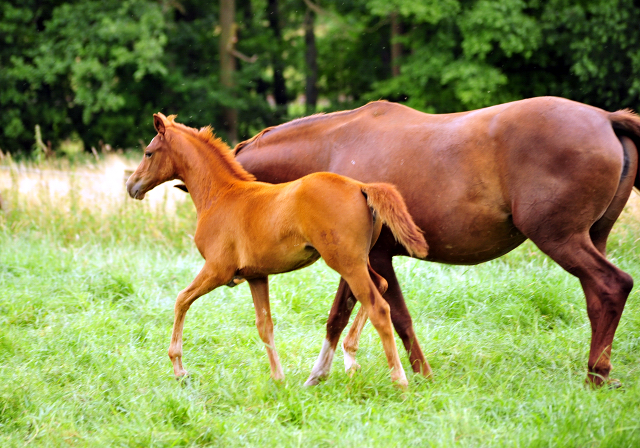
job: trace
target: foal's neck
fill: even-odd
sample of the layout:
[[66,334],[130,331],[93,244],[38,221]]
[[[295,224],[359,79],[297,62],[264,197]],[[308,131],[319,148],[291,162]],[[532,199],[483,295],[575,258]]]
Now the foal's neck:
[[180,179],[185,183],[198,212],[213,205],[220,192],[242,187],[255,178],[243,169],[233,158],[230,150],[222,141],[211,136],[199,135],[194,129],[195,133],[180,133],[180,150],[176,168]]

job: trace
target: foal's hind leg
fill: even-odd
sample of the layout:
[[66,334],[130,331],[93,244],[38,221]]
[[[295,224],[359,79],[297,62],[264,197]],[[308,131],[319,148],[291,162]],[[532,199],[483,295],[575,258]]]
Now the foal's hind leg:
[[[361,367],[356,361],[355,357],[358,349],[360,336],[367,321],[368,317],[365,307],[361,306],[358,311],[356,316],[342,345],[344,360],[345,371],[353,373]],[[380,294],[384,295],[388,288],[388,284],[386,280],[373,270],[370,264],[368,264],[368,269],[372,280],[376,286]]]
[[[370,261],[373,268],[382,276],[387,280],[389,287],[384,297],[391,307],[391,317],[394,327],[404,346],[409,356],[410,363],[413,371],[428,377],[432,376],[432,371],[428,362],[425,357],[415,333],[413,323],[392,264],[392,252],[396,246],[393,236],[389,234],[384,240],[388,245],[393,244],[392,248],[385,250],[383,246],[376,246],[370,255]],[[378,244],[382,243],[383,238],[388,230],[383,230],[383,234],[380,237]]]
[[[322,379],[326,378],[329,374],[335,351],[339,338],[347,324],[356,301],[348,285],[344,279],[340,277],[340,282],[328,319],[326,336],[320,353],[313,368],[309,380],[304,384],[309,385],[315,385]],[[370,265],[368,265],[369,272],[374,283],[381,294],[385,292],[387,287],[387,282],[371,269]],[[358,316],[363,312],[362,326],[366,323],[367,315],[361,306]],[[347,358],[345,353],[345,366],[347,363]],[[357,350],[357,338],[355,350]],[[352,358],[354,364],[356,358]]]
[[[384,228],[376,245],[370,253],[370,262],[374,270],[388,281],[388,288],[384,296],[391,309],[391,317],[394,327],[408,354],[413,371],[428,377],[432,374],[431,368],[424,355],[414,331],[412,320],[408,310],[397,278],[392,263],[392,254],[395,249],[396,243],[394,238],[387,228]],[[345,355],[345,366],[348,371],[352,364],[347,365],[347,360],[355,362],[355,354],[358,347],[358,341],[367,318],[365,309],[361,307],[348,333],[343,342],[343,351]]]
[[254,279],[248,280],[254,303],[256,318],[256,324],[260,336],[265,345],[270,364],[271,376],[274,380],[278,380],[285,379],[275,346],[273,331],[273,323],[271,318],[268,287],[268,277]]
[[402,386],[407,386],[407,381],[406,376],[398,355],[397,348],[393,334],[393,327],[391,323],[390,312],[389,306],[379,293],[370,277],[366,271],[355,270],[353,274],[344,277],[351,289],[358,300],[365,309],[373,325],[377,331],[381,339],[391,372],[391,379]]

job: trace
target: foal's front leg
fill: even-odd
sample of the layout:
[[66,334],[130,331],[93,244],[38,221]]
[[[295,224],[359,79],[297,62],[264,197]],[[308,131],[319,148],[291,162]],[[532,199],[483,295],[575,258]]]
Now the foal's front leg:
[[175,315],[171,341],[168,352],[170,358],[173,365],[174,373],[177,379],[184,376],[188,373],[182,366],[182,337],[185,317],[188,310],[193,302],[203,295],[224,284],[224,282],[213,267],[205,263],[200,272],[188,287],[179,293],[176,301],[174,311]]
[[273,330],[273,324],[271,316],[270,309],[268,286],[268,277],[264,277],[248,280],[253,299],[256,316],[256,325],[260,336],[266,347],[271,370],[271,377],[275,380],[283,380],[284,376],[278,355],[275,346]]

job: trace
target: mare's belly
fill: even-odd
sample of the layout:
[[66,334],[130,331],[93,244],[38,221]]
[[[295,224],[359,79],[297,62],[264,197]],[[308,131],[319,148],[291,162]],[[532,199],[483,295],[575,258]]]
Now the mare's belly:
[[478,264],[502,256],[517,247],[527,239],[513,224],[510,217],[499,217],[492,215],[475,214],[477,215],[447,213],[446,219],[418,219],[420,226],[424,232],[425,238],[429,245],[429,253],[426,260],[451,264]]

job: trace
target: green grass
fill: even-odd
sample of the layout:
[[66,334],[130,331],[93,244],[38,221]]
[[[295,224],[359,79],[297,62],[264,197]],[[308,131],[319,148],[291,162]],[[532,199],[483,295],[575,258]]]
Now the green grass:
[[[266,353],[255,328],[252,302],[246,283],[233,289],[221,288],[198,300],[189,312],[185,326],[184,363],[192,375],[188,383],[175,382],[167,354],[175,297],[193,278],[203,263],[191,240],[196,214],[186,200],[172,214],[133,201],[98,210],[80,202],[74,195],[36,207],[12,189],[0,191],[8,209],[0,213],[0,446],[119,446],[160,447],[191,446],[375,446],[640,447],[640,307],[637,291],[632,292],[614,343],[613,376],[624,382],[623,390],[590,390],[583,388],[590,333],[582,292],[577,282],[529,243],[498,260],[474,267],[452,267],[399,258],[394,260],[419,338],[436,376],[431,382],[409,373],[410,387],[404,392],[391,385],[379,338],[369,323],[364,330],[357,359],[364,368],[352,378],[342,372],[342,356],[338,353],[330,379],[316,388],[303,387],[324,338],[324,326],[339,277],[321,262],[305,270],[270,278],[277,345],[287,380],[279,384],[270,380]],[[640,222],[628,211],[609,242],[610,259],[640,280],[637,244]],[[409,372],[406,354],[400,354]]]

